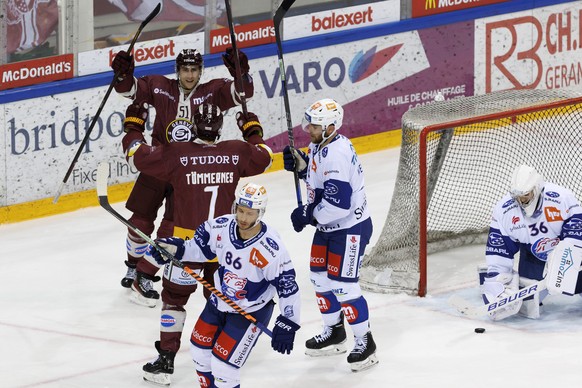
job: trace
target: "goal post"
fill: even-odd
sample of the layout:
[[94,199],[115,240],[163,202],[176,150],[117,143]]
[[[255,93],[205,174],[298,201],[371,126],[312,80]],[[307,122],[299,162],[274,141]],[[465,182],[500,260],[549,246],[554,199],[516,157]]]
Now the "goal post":
[[360,282],[363,288],[373,291],[391,293],[402,292],[424,296],[427,291],[427,255],[467,244],[485,243],[493,206],[509,189],[509,182],[513,169],[521,164],[527,164],[537,169],[546,180],[568,187],[578,198],[582,198],[582,93],[571,90],[512,90],[435,102],[409,110],[402,116],[402,137],[400,158],[396,181],[389,211],[377,242],[364,258],[360,272]]

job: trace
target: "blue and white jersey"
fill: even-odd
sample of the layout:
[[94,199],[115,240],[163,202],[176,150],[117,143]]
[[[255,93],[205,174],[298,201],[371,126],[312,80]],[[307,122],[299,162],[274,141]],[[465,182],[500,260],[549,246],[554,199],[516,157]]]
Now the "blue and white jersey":
[[320,149],[319,144],[310,144],[308,150],[309,161],[305,180],[307,188],[308,203],[318,203],[313,214],[318,223],[317,229],[324,232],[346,229],[365,220],[370,217],[364,186],[364,177],[363,170],[351,141],[341,134],[337,134],[327,145]]
[[570,190],[547,181],[541,196],[543,200],[541,210],[534,213],[532,217],[525,216],[518,204],[507,194],[494,207],[486,248],[486,260],[489,273],[501,273],[512,272],[514,255],[521,249],[542,262],[547,260],[548,255],[561,240],[568,238],[582,240],[582,209],[578,200]]
[[[219,268],[215,273],[215,287],[243,309],[250,313],[258,310],[278,295],[281,314],[298,324],[300,317],[300,299],[295,270],[291,259],[277,232],[261,222],[261,231],[251,239],[242,242],[237,236],[237,226],[234,215],[226,215],[205,222],[197,228],[193,239],[185,241],[184,261],[203,262],[218,257]],[[221,312],[236,312],[228,304],[212,295],[210,300]]]

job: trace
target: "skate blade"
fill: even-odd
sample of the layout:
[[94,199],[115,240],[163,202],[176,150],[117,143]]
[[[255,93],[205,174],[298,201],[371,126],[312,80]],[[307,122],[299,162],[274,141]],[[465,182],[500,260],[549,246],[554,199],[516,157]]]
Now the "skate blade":
[[320,349],[311,349],[307,348],[305,351],[305,354],[312,357],[323,357],[332,356],[345,353],[348,351],[344,343],[333,345]]
[[155,307],[157,303],[157,299],[151,299],[143,297],[143,296],[136,291],[132,289],[129,299],[131,302],[139,305],[151,308]]
[[366,359],[366,360],[358,362],[351,363],[350,365],[352,372],[360,372],[366,370],[379,363],[379,362],[375,353],[371,355]]
[[171,384],[170,374],[166,373],[161,373],[153,374],[155,373],[144,372],[144,376],[143,377],[144,381],[158,385],[167,386]]

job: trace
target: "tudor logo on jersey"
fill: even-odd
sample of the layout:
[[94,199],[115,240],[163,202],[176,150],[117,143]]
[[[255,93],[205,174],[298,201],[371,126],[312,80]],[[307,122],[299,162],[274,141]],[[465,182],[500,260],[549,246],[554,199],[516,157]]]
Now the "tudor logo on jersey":
[[172,121],[166,128],[166,139],[169,143],[176,142],[188,142],[192,141],[193,137],[193,123],[186,119],[181,118]]

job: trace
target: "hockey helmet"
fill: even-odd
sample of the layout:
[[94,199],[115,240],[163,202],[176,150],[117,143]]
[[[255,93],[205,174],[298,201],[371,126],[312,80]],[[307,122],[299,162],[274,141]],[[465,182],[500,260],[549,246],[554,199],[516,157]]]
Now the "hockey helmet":
[[[343,109],[341,105],[333,99],[326,98],[317,101],[310,106],[305,112],[302,122],[302,127],[304,131],[308,132],[308,127],[310,124],[322,126],[323,134],[323,141],[332,136],[341,126],[343,121]],[[329,125],[334,125],[334,131],[330,134],[326,136],[325,133]]]
[[232,213],[236,213],[237,206],[243,206],[251,209],[255,209],[259,211],[258,218],[253,226],[259,223],[265,212],[268,200],[267,192],[263,185],[251,183],[247,183],[235,193],[235,200],[232,207]]
[[217,142],[221,133],[221,129],[223,125],[223,115],[220,109],[215,105],[205,102],[197,107],[196,112],[194,115],[194,121],[196,129],[196,135],[199,139],[210,142]]
[[542,202],[541,195],[543,191],[544,183],[543,177],[533,168],[524,164],[516,168],[513,173],[511,181],[510,195],[518,204],[521,208],[524,214],[529,217],[535,216],[541,209]]
[[195,49],[183,49],[176,58],[176,65],[175,69],[177,74],[181,66],[188,65],[195,66],[199,66],[202,71],[204,65],[203,58],[201,54]]

